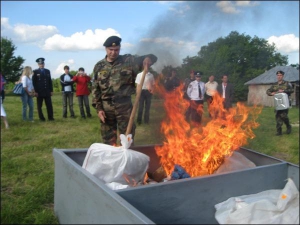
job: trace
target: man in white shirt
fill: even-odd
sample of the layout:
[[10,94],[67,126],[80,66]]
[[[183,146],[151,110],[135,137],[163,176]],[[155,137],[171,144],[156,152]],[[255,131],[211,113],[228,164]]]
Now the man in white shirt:
[[205,85],[206,92],[205,93],[206,100],[209,112],[209,117],[212,118],[212,113],[210,109],[210,104],[212,103],[213,99],[213,95],[217,92],[217,88],[218,84],[215,80],[214,82],[214,75],[210,75],[209,78],[209,80]]
[[[145,76],[145,79],[142,88],[141,97],[140,95],[138,112],[137,123],[140,125],[142,122],[142,117],[144,108],[145,108],[144,117],[144,123],[147,124],[149,123],[149,119],[150,115],[149,115],[151,103],[152,96],[153,94],[153,90],[155,82],[154,75],[149,72],[147,72]],[[140,85],[141,80],[143,72],[142,72],[137,75],[135,82],[138,85]]]
[[187,93],[189,97],[191,100],[191,120],[197,124],[201,124],[203,110],[203,106],[205,90],[205,83],[201,81],[201,72],[196,72],[195,79],[196,77],[196,80],[191,82],[189,86],[188,85]]
[[190,75],[190,77],[185,79],[184,82],[183,92],[184,92],[183,98],[189,102],[189,105],[185,113],[185,119],[188,123],[190,121],[191,113],[191,108],[190,99],[187,94],[187,89],[190,83],[195,80],[195,74],[197,74],[193,71],[195,70],[191,70]]

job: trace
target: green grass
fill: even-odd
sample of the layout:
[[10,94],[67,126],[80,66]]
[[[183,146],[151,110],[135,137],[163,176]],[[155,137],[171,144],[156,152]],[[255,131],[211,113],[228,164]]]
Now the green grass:
[[[52,148],[64,149],[87,148],[92,144],[97,142],[101,142],[100,129],[100,124],[95,112],[92,108],[92,118],[84,119],[80,118],[78,103],[76,97],[74,100],[74,108],[77,118],[73,119],[69,118],[65,119],[62,118],[62,106],[61,95],[56,92],[52,99],[53,100],[54,114],[55,121],[51,122],[40,122],[37,117],[36,102],[34,98],[34,123],[26,122],[22,122],[22,104],[19,96],[7,95],[4,104],[5,109],[7,113],[10,129],[6,130],[1,122],[1,224],[59,224],[53,212],[54,188],[54,160],[52,154]],[[275,136],[275,115],[272,108],[264,108],[258,118],[260,126],[254,130],[256,137],[249,141],[248,145],[244,147],[276,157],[293,163],[299,165],[299,109],[294,107],[289,110],[289,117],[292,124],[297,124],[298,126],[293,126],[292,134],[279,137]],[[162,105],[162,101],[157,99],[153,99],[149,125],[143,125],[137,126],[135,140],[135,145],[161,144],[164,138],[160,134],[160,124],[165,115]],[[203,118],[204,123],[208,121],[206,112]],[[43,111],[47,117],[45,105]]]

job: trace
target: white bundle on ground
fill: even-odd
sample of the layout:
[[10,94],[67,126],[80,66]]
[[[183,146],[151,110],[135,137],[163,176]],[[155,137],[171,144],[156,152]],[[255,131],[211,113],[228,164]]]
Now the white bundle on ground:
[[280,190],[268,190],[255,194],[239,196],[240,197],[232,197],[225,201],[215,205],[216,210],[215,217],[219,224],[299,224],[299,192],[292,179],[288,178],[288,181],[284,189]]
[[[93,143],[89,148],[87,154],[83,163],[82,167],[101,180],[106,183],[107,186],[114,190],[128,187],[129,183],[137,183],[143,181],[145,175],[149,165],[150,158],[146,155],[142,153],[132,150],[124,148],[131,145],[127,143],[122,143],[122,147],[116,147],[100,143]],[[125,136],[121,138],[123,140]]]

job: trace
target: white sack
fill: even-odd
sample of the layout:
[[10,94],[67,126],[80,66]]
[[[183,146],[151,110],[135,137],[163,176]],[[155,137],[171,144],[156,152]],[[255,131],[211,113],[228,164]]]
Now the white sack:
[[288,181],[286,185],[283,190],[268,190],[255,194],[239,196],[240,197],[232,197],[225,201],[215,205],[216,212],[215,217],[219,224],[299,224],[299,192],[292,179],[288,178]]
[[82,167],[98,178],[106,183],[110,188],[115,189],[125,188],[129,185],[124,178],[123,174],[128,176],[135,181],[138,182],[142,181],[148,168],[150,159],[147,155],[130,149],[126,149],[122,146],[120,147],[116,147],[100,143],[93,143],[89,148],[86,156],[83,163]]
[[215,174],[234,171],[239,170],[251,168],[253,168],[257,166],[251,161],[240,153],[234,151],[232,155],[230,157],[226,157],[224,161],[221,165],[214,173]]

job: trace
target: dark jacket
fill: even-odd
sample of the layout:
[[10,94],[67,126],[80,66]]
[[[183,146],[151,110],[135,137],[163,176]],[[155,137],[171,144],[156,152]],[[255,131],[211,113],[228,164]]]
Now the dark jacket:
[[[227,109],[232,107],[232,103],[234,99],[234,87],[231,83],[227,83],[225,91],[225,95],[224,108]],[[223,85],[222,83],[218,85],[217,88],[218,93],[222,96],[223,94]]]
[[171,78],[170,76],[166,78],[164,84],[164,86],[167,92],[168,90],[169,92],[175,90],[175,88],[180,86],[180,80],[175,76],[172,80]]
[[33,73],[32,80],[35,92],[37,92],[39,97],[47,97],[51,96],[51,92],[53,92],[53,89],[51,75],[49,70],[44,68],[44,72],[43,72],[39,69],[34,70]]
[[65,75],[67,74],[62,74],[60,77],[60,81],[62,89],[62,92],[65,92],[65,87],[70,85],[71,87],[71,91],[73,94],[74,90],[73,83],[74,83],[73,79],[73,75],[69,74],[68,74],[70,77],[70,81],[64,81]]

